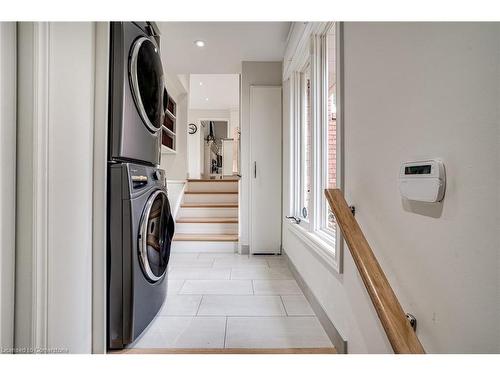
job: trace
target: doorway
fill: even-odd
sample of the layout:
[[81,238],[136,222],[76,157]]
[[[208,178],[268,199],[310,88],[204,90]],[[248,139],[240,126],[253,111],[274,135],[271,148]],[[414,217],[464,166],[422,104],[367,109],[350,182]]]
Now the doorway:
[[227,120],[200,120],[203,132],[203,153],[204,157],[203,168],[203,173],[205,177],[210,179],[229,178],[234,176],[238,172],[236,168],[238,155],[237,154],[239,138],[239,132],[231,129]]
[[239,110],[240,92],[240,74],[189,74],[185,80],[189,83],[187,145],[188,175],[175,217],[177,225],[173,243],[173,251],[181,253],[204,250],[233,253],[238,249],[239,235],[239,162],[239,134],[240,114]]

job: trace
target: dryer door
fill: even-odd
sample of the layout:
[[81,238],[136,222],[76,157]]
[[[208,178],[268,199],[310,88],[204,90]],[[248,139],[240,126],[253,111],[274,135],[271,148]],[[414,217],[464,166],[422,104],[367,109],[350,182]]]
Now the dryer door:
[[131,88],[136,106],[144,123],[151,132],[156,133],[161,127],[164,114],[163,107],[164,75],[159,50],[155,42],[146,37],[140,37],[134,43],[131,49],[129,61],[129,72]]
[[140,224],[139,243],[139,258],[142,270],[148,281],[155,282],[161,279],[166,273],[170,254],[171,243],[174,231],[174,225],[166,192],[163,190],[156,190],[149,198],[144,209]]

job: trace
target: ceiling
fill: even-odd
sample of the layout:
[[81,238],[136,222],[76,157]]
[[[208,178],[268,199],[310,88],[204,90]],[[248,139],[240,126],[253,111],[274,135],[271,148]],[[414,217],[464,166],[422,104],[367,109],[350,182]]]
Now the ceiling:
[[225,110],[239,107],[239,74],[191,74],[189,81],[189,109],[223,109]]
[[[161,34],[161,43],[162,57],[166,70],[171,74],[218,74],[241,73],[241,61],[282,61],[287,38],[291,23],[287,22],[158,22]],[[202,40],[206,43],[205,47],[197,47],[193,42],[197,40]]]

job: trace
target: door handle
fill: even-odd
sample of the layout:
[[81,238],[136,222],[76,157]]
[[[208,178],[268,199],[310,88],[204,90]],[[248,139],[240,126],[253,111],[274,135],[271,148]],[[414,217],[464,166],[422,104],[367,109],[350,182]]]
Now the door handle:
[[254,179],[256,179],[257,175],[257,168],[256,161],[254,161]]

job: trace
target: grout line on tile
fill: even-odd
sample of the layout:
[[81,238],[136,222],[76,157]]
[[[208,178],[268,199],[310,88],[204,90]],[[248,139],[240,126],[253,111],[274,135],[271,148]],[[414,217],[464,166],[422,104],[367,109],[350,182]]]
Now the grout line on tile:
[[287,317],[295,318],[296,317],[312,318],[318,318],[314,315],[307,315],[299,314],[297,315],[288,315]]
[[197,310],[195,316],[199,316],[198,315],[201,305],[202,301],[203,301],[204,296],[203,294],[198,305]]
[[228,322],[228,318],[226,315],[225,319],[226,318],[225,322],[225,326],[224,341],[223,347],[225,348],[226,346],[227,329]]
[[290,316],[289,315],[286,308],[285,304],[283,300],[283,296],[281,295],[279,296],[285,312],[286,316]]
[[182,284],[181,286],[175,295],[181,295],[181,291],[185,284],[187,280],[184,279]]

